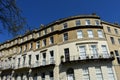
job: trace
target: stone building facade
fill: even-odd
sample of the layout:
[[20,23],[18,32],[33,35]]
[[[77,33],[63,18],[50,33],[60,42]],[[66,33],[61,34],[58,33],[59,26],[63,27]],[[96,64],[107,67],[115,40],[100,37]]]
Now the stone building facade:
[[1,44],[0,45],[0,80],[120,80],[120,53],[120,27],[118,24],[114,24],[106,22],[101,20],[100,17],[95,14],[90,14],[92,15],[83,15],[73,16],[57,20],[45,26],[41,25],[40,29],[29,32],[21,36],[19,36],[11,40],[9,40]]

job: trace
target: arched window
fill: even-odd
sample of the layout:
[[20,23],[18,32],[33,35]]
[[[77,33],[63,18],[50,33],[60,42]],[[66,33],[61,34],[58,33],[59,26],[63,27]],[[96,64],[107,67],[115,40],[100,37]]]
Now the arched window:
[[73,68],[69,68],[67,71],[67,80],[75,80],[74,76],[74,72]]

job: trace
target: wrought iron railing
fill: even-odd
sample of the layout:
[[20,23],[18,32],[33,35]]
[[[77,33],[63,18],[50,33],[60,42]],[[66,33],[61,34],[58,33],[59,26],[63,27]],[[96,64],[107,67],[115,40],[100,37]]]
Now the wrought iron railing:
[[61,60],[64,62],[69,61],[82,60],[86,60],[90,59],[88,60],[93,59],[109,59],[114,58],[114,56],[109,54],[86,54],[82,55],[78,55],[68,56],[66,57],[65,55],[64,59]]

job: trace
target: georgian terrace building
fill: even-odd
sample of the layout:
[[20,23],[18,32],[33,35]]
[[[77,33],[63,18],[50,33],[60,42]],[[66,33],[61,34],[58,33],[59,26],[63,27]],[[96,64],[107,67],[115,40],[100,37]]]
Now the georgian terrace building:
[[34,30],[23,35],[7,41],[1,44],[0,45],[0,80],[120,80],[120,65],[119,67],[120,61],[119,53],[120,51],[120,27],[118,24],[114,24],[106,22],[101,20],[99,16],[98,16],[94,14],[90,15],[83,15],[73,16],[66,18],[60,19],[45,26],[42,25],[39,30]]

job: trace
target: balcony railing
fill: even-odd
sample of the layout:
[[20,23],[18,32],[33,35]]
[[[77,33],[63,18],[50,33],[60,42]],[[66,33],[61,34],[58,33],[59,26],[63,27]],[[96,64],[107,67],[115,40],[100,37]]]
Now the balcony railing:
[[45,59],[41,61],[37,61],[30,66],[33,68],[43,66],[47,66],[52,64],[56,64],[55,63],[54,59],[46,60]]
[[49,59],[51,60],[45,60],[45,59],[41,61],[37,61],[34,63],[33,64],[25,63],[20,64],[19,62],[19,64],[11,63],[6,63],[8,64],[2,63],[0,66],[0,70],[4,70],[13,69],[20,69],[29,68],[33,68],[43,66],[49,66],[47,65],[55,64],[54,58]]
[[3,64],[5,65],[1,65],[1,70],[12,69],[13,69],[12,66],[12,64]]
[[40,66],[41,62],[40,64],[40,61],[37,61],[30,66],[32,67],[36,67]]
[[114,58],[114,56],[109,54],[86,54],[84,55],[76,55],[64,57],[62,55],[61,61],[63,62],[74,61],[78,61],[91,60],[113,60]]
[[30,68],[30,65],[26,63],[22,64],[20,64],[20,65],[16,67],[18,68]]

